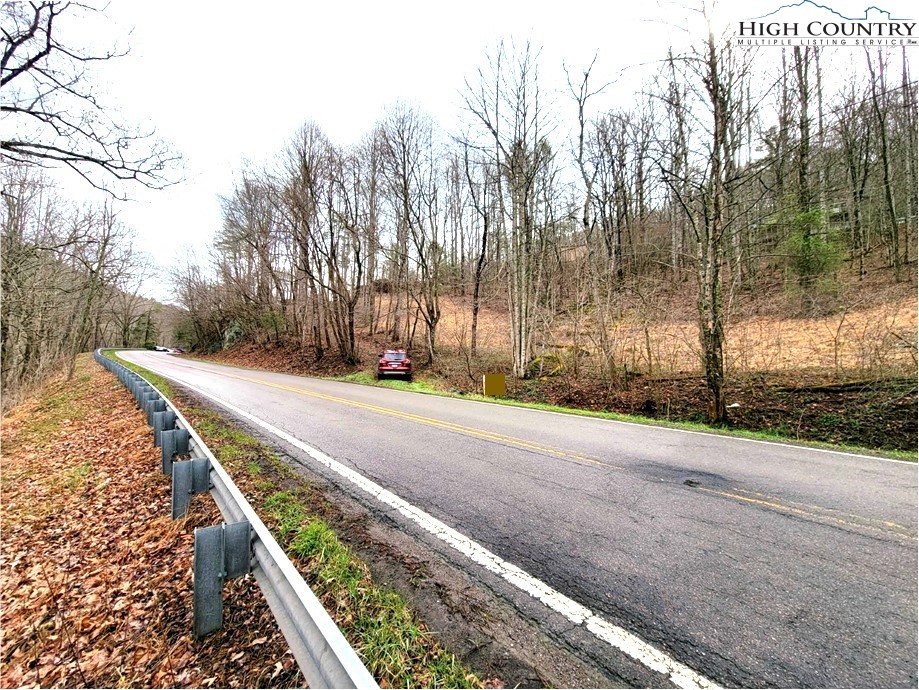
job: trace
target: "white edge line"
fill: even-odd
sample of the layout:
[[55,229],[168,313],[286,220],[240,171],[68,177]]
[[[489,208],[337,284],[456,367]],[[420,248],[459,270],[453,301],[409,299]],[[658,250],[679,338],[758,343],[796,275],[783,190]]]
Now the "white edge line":
[[575,625],[584,628],[597,638],[631,657],[651,670],[666,676],[676,687],[690,689],[718,689],[718,685],[624,629],[613,624],[455,530],[352,469],[345,466],[321,451],[310,446],[286,432],[223,400],[167,374],[157,372],[248,420],[304,452],[316,461],[344,478],[385,505],[394,509],[416,524],[470,559],[563,616]]

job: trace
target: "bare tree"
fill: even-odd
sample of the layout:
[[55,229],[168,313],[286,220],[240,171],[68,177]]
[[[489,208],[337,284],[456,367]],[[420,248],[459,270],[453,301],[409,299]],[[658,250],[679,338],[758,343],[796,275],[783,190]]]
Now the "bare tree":
[[838,128],[842,160],[844,164],[849,192],[849,214],[851,230],[851,252],[856,262],[859,280],[863,279],[867,273],[865,260],[868,249],[866,230],[863,220],[863,208],[868,180],[872,165],[871,159],[873,128],[871,120],[864,111],[862,104],[865,99],[856,90],[854,82],[849,86],[852,90],[838,110],[839,116]]
[[225,288],[213,277],[208,275],[204,268],[190,256],[186,256],[171,272],[172,283],[177,300],[187,315],[188,340],[193,349],[201,351],[215,351],[223,345],[224,335],[232,317],[226,305]]
[[[699,154],[687,180],[681,170],[663,169],[664,179],[683,209],[690,226],[695,246],[695,263],[697,283],[697,311],[701,352],[709,396],[708,415],[710,421],[720,424],[728,420],[724,394],[724,302],[722,274],[727,239],[735,221],[741,215],[733,205],[736,200],[734,189],[740,182],[741,173],[736,166],[737,137],[731,137],[731,131],[743,131],[736,121],[742,114],[743,81],[748,78],[747,65],[731,48],[729,40],[716,37],[711,28],[702,49],[679,60],[683,68],[682,80],[694,86],[693,95],[699,108],[705,108],[707,115],[705,125],[707,136],[699,141]],[[708,18],[708,7],[703,7],[703,14]]]
[[464,98],[466,108],[490,145],[480,147],[484,151],[489,151],[497,173],[500,225],[507,241],[507,288],[514,375],[524,379],[533,351],[533,341],[537,319],[537,293],[545,254],[543,250],[544,207],[539,204],[541,190],[539,185],[552,178],[544,174],[553,163],[554,153],[548,139],[552,124],[538,80],[538,53],[528,43],[518,54],[508,56],[502,43],[491,59],[488,72],[480,69],[476,84],[467,80]]
[[0,249],[3,299],[0,305],[0,347],[3,351],[0,366],[5,406],[14,402],[20,394],[61,369],[73,375],[75,354],[102,343],[107,331],[107,303],[125,277],[135,271],[136,259],[127,230],[119,223],[111,205],[75,207],[56,197],[48,180],[28,166],[13,164],[3,169],[4,213]]
[[98,330],[97,326],[104,306],[102,300],[108,289],[115,286],[130,272],[134,270],[134,255],[131,248],[127,230],[117,219],[117,215],[109,204],[105,204],[101,209],[88,211],[85,221],[89,225],[87,238],[82,242],[73,244],[67,253],[67,260],[82,277],[82,287],[83,298],[79,318],[73,321],[69,330],[72,336],[68,372],[68,379],[74,375],[77,354],[100,344],[91,338]]
[[896,280],[902,280],[902,261],[900,249],[900,236],[898,219],[894,201],[888,119],[890,108],[886,101],[888,97],[886,81],[884,71],[887,66],[883,53],[878,49],[877,70],[866,47],[867,64],[870,76],[871,102],[878,134],[878,142],[883,180],[884,206],[887,217],[887,229],[889,265],[893,267]]
[[150,339],[150,328],[152,324],[150,302],[139,293],[143,283],[149,276],[149,264],[139,262],[134,272],[120,280],[109,292],[107,303],[108,318],[112,325],[114,338],[110,341],[126,348],[154,344]]
[[346,363],[355,364],[360,361],[357,346],[355,327],[355,312],[365,277],[365,264],[364,241],[368,220],[368,203],[366,178],[370,173],[364,163],[360,150],[353,150],[347,154],[333,156],[331,171],[334,183],[327,195],[328,212],[326,229],[321,238],[316,237],[316,247],[324,259],[328,279],[321,284],[333,294],[333,323],[342,356]]
[[68,20],[83,21],[101,16],[97,11],[79,3],[47,1],[25,3],[4,1],[2,8],[3,51],[0,60],[0,89],[3,99],[0,109],[7,123],[0,145],[3,160],[46,166],[64,165],[98,188],[107,188],[106,178],[122,181],[133,181],[152,188],[161,188],[169,184],[168,171],[177,158],[150,132],[141,132],[116,121],[94,95],[89,82],[93,63],[109,60],[126,54],[116,48],[102,53],[92,53],[68,44],[60,38],[62,27]]
[[672,49],[668,53],[669,80],[665,92],[665,99],[669,130],[664,150],[669,160],[666,164],[668,169],[675,172],[677,180],[682,180],[684,186],[678,191],[672,191],[669,206],[671,229],[671,250],[670,265],[674,274],[678,276],[685,263],[684,248],[686,241],[687,227],[685,214],[679,209],[679,196],[687,197],[685,182],[689,177],[688,167],[689,163],[688,141],[689,137],[687,112],[684,106],[687,96],[686,92],[687,86],[676,78],[676,69]]
[[384,170],[390,186],[397,226],[410,238],[413,250],[411,256],[416,266],[417,280],[409,282],[416,289],[409,289],[425,323],[427,359],[428,364],[433,362],[436,349],[436,329],[441,317],[440,294],[442,287],[441,268],[444,258],[441,176],[436,161],[438,157],[434,150],[432,124],[430,119],[410,109],[400,108],[391,113],[382,126],[382,139],[384,150]]
[[470,359],[475,359],[477,347],[477,334],[481,295],[482,279],[487,260],[490,232],[490,226],[493,216],[492,207],[489,201],[489,189],[494,190],[493,173],[489,171],[487,164],[483,161],[479,161],[478,166],[481,177],[477,178],[473,173],[469,155],[470,147],[464,141],[463,146],[464,172],[475,212],[481,222],[481,238],[478,245],[479,250],[473,271],[473,284],[470,350]]
[[[609,228],[610,172],[613,162],[606,154],[610,152],[599,143],[605,139],[604,127],[607,120],[592,123],[592,136],[588,139],[588,124],[586,110],[589,99],[601,93],[609,84],[604,85],[594,90],[590,85],[590,75],[596,61],[596,54],[589,67],[584,70],[580,82],[576,85],[568,74],[569,90],[577,106],[578,121],[577,140],[575,156],[584,188],[584,199],[581,211],[581,224],[587,251],[587,270],[596,323],[596,339],[603,356],[603,369],[606,374],[611,374],[615,347],[611,341],[607,321],[606,299],[602,293],[613,288],[609,269],[611,260],[616,267],[618,278],[622,279],[621,254],[621,234],[612,243]],[[577,346],[575,342],[575,375],[578,369]],[[595,192],[595,187],[599,187],[600,193]],[[604,244],[607,249],[602,251]]]
[[287,268],[282,258],[279,225],[272,193],[272,183],[268,176],[246,172],[231,196],[221,198],[224,221],[223,227],[217,236],[215,247],[219,254],[218,267],[228,285],[232,286],[239,301],[239,312],[244,322],[241,326],[258,340],[280,342],[284,333],[289,298],[284,274]]
[[296,306],[297,321],[300,325],[297,332],[301,345],[310,340],[318,359],[322,358],[328,337],[325,330],[326,312],[321,283],[317,273],[321,275],[320,259],[313,239],[320,231],[323,202],[327,194],[326,188],[330,185],[331,144],[316,123],[308,122],[302,126],[285,152],[280,190],[281,198],[278,203],[291,235],[292,290]]

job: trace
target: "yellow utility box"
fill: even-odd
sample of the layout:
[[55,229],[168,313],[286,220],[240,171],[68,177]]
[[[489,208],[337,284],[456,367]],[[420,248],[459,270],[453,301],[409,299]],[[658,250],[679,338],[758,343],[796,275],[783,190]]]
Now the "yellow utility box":
[[506,396],[506,378],[505,374],[483,374],[483,392],[485,396],[498,397],[502,397]]

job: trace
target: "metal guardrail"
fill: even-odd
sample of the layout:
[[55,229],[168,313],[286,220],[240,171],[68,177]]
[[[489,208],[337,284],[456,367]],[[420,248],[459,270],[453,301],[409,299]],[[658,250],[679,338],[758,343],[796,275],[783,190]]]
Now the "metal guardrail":
[[111,372],[131,391],[153,428],[155,445],[161,448],[163,472],[173,477],[172,513],[174,520],[186,514],[193,494],[210,492],[226,523],[218,526],[195,530],[194,579],[194,626],[196,635],[202,636],[221,627],[223,616],[222,591],[225,580],[251,572],[257,581],[304,676],[311,687],[338,688],[378,688],[377,684],[312,591],[216,458],[177,408],[145,378],[102,354],[101,348],[94,353],[94,359]]

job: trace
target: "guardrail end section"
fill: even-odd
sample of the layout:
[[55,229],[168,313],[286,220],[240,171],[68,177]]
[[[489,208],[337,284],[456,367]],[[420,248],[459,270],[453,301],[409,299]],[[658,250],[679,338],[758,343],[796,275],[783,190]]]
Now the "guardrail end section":
[[223,621],[223,586],[225,581],[250,572],[251,554],[251,525],[247,520],[237,523],[220,525],[207,528],[196,528],[194,535],[194,600],[193,625],[195,637],[200,638],[221,628]]

